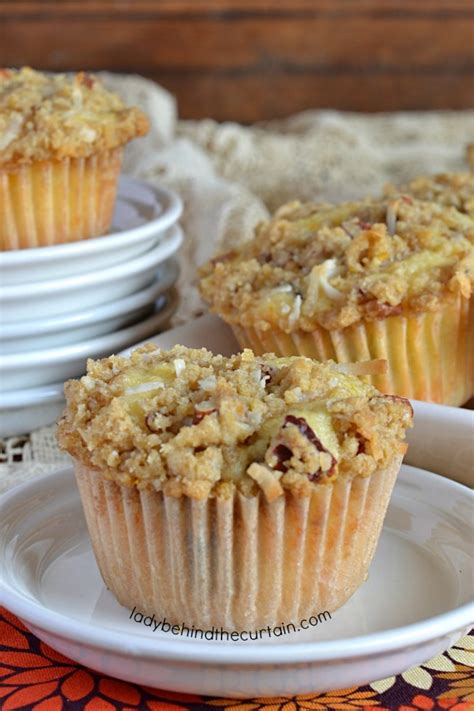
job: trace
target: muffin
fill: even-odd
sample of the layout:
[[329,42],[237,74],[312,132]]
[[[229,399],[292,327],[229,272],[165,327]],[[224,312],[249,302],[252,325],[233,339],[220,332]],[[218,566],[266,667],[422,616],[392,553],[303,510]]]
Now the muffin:
[[410,404],[402,398],[381,395],[376,389],[346,371],[350,366],[317,363],[306,358],[257,357],[249,350],[229,358],[178,346],[166,353],[149,344],[133,352],[130,358],[114,357],[88,363],[87,375],[66,385],[67,407],[59,426],[59,445],[71,454],[97,563],[106,584],[122,605],[186,627],[241,629],[291,622],[340,607],[365,580],[377,543],[390,495],[406,446],[403,439],[412,419]]
[[269,222],[258,226],[254,238],[239,249],[215,258],[201,269],[200,291],[212,309],[231,325],[242,347],[252,347],[256,353],[274,352],[281,356],[301,354],[319,360],[332,359],[343,362],[382,358],[388,361],[388,371],[372,375],[371,382],[383,392],[451,405],[460,405],[470,398],[474,389],[474,309],[471,295],[474,278],[474,219],[453,207],[404,196],[323,207],[295,202],[281,208]]
[[418,176],[407,184],[400,186],[388,185],[385,191],[388,196],[403,195],[409,195],[421,200],[435,202],[442,205],[454,207],[460,211],[469,215],[474,218],[474,174],[469,172],[461,173],[443,173],[431,176]]
[[0,70],[0,250],[28,248],[67,242],[103,235],[108,231],[112,219],[123,146],[130,140],[147,132],[148,120],[139,109],[125,106],[119,97],[105,89],[95,77],[81,72],[74,75],[40,73],[29,68]]

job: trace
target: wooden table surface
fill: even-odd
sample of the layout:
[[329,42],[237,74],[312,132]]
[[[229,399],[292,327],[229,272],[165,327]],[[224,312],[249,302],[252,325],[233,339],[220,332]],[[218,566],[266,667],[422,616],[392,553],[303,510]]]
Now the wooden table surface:
[[0,65],[8,66],[28,65],[49,70],[79,69],[136,72],[157,80],[177,96],[182,118],[212,118],[248,122],[286,116],[299,110],[321,107],[365,111],[474,107],[474,0],[327,0],[215,0],[0,0]]

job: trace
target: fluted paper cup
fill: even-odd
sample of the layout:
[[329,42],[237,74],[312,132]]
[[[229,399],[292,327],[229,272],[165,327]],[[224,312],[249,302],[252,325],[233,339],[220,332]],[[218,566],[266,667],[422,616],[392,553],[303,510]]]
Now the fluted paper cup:
[[459,296],[436,311],[389,317],[383,320],[366,321],[344,329],[332,330],[317,328],[310,332],[297,330],[289,334],[275,327],[267,331],[230,324],[241,347],[250,347],[258,354],[273,352],[280,356],[302,355],[321,361],[332,359],[343,364],[371,359],[385,359],[388,364],[387,372],[365,378],[381,391],[409,398],[456,406],[466,403],[474,393],[474,299],[467,299]]
[[83,158],[70,158],[54,161],[38,161],[7,170],[0,170],[0,247],[1,251],[46,246],[100,236],[106,234],[111,224],[116,196],[117,184],[121,166],[122,148],[111,150]]
[[380,533],[391,493],[401,462],[401,453],[386,467],[366,477],[340,477],[334,483],[317,485],[309,497],[297,497],[287,492],[270,504],[263,495],[247,498],[237,493],[230,499],[210,498],[200,501],[185,496],[174,498],[152,489],[140,490],[107,480],[98,472],[76,463],[75,471],[95,556],[105,583],[122,605],[170,623],[203,629],[256,630],[263,626],[296,623],[325,611],[332,612],[344,604],[366,578]]

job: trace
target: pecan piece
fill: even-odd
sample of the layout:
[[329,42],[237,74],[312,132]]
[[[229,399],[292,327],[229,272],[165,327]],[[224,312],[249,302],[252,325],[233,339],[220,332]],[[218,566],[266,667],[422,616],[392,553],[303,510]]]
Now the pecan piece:
[[288,468],[286,464],[287,461],[290,460],[293,455],[292,451],[284,444],[278,444],[273,450],[273,454],[276,458],[276,464],[273,465],[273,469],[278,470],[276,471],[286,472]]
[[[323,444],[319,438],[303,417],[297,417],[294,415],[287,415],[283,424],[283,429],[289,425],[296,426],[301,433],[321,454],[321,467],[317,471],[313,472],[308,475],[309,480],[313,481],[320,477],[323,472],[329,477],[335,472],[337,461],[333,455]],[[273,450],[272,454],[276,457],[277,463],[273,468],[283,472],[289,471],[287,463],[293,455],[291,449],[284,444],[278,444]]]
[[[287,415],[285,418],[284,427],[290,424],[296,426],[301,433],[313,444],[318,451],[326,455],[328,466],[324,467],[324,471],[327,475],[331,475],[334,471],[337,463],[336,459],[333,455],[322,443],[308,423],[303,417],[297,417],[293,415]],[[310,482],[321,476],[322,471],[319,470],[309,475]]]

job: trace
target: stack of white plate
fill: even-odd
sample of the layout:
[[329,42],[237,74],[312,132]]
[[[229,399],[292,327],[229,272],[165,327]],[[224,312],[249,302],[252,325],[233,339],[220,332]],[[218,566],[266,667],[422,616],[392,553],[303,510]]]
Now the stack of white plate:
[[108,355],[155,334],[166,325],[177,304],[174,286],[179,272],[175,254],[182,242],[182,233],[177,223],[182,209],[180,199],[168,190],[152,186],[128,177],[121,177],[115,212],[110,234],[98,238],[39,248],[4,252],[0,254],[0,436],[19,434],[54,421],[63,407],[63,384],[65,379],[79,376],[84,372],[86,359]]

